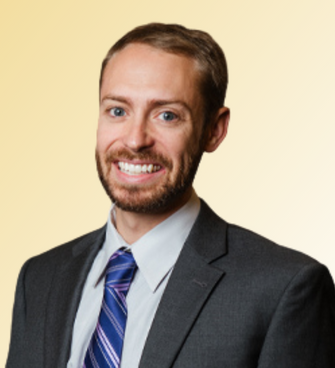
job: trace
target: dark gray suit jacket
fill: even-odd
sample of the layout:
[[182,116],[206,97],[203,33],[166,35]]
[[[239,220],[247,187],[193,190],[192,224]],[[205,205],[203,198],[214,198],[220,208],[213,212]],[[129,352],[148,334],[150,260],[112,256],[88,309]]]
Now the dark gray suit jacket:
[[[184,246],[170,279],[158,309],[143,352],[140,368],[301,368],[335,368],[335,296],[334,285],[328,270],[322,265],[305,255],[277,245],[251,232],[225,222],[212,212],[206,204],[202,202],[200,214]],[[73,325],[85,280],[94,259],[104,240],[105,227],[32,259],[24,265],[19,278],[14,309],[12,335],[7,368],[65,368],[69,357]]]

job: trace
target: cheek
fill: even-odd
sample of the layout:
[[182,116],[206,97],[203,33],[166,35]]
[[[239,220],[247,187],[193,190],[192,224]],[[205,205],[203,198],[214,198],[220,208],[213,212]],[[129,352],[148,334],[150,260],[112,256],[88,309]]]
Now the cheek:
[[97,131],[97,150],[100,152],[104,152],[114,143],[116,139],[115,132],[112,131],[111,128],[99,123]]
[[182,142],[178,142],[176,139],[167,149],[168,155],[173,163],[174,168],[177,172],[178,171],[182,168],[186,168],[184,167],[188,164],[191,154],[191,148],[190,148],[188,143],[183,140]]

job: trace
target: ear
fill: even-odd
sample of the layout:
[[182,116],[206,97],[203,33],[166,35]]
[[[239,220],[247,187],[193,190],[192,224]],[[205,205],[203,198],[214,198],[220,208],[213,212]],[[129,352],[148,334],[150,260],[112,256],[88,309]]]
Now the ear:
[[206,152],[214,152],[219,146],[226,136],[227,135],[228,127],[230,116],[230,111],[227,107],[223,107],[219,109],[217,114],[212,124],[209,129],[207,139],[204,150]]

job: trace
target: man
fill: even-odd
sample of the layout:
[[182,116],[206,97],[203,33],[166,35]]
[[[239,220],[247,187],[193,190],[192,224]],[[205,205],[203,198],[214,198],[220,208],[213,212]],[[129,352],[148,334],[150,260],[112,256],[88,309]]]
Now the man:
[[[14,310],[12,337],[7,368],[114,367],[130,368],[279,367],[335,367],[335,295],[333,282],[327,268],[305,255],[279,246],[253,233],[223,221],[194,193],[192,183],[203,152],[215,152],[227,134],[229,111],[224,105],[227,82],[227,68],[222,50],[208,34],[175,25],[151,24],[133,29],[112,47],[102,65],[100,84],[100,108],[96,154],[99,176],[106,191],[114,203],[106,226],[30,260],[24,266],[19,277]],[[109,279],[110,272],[122,272],[126,267],[129,274]],[[123,295],[117,287],[108,289],[110,281],[123,286]],[[125,263],[112,263],[127,256]],[[109,306],[108,295],[112,295],[113,306]],[[120,318],[114,316],[122,310]]]

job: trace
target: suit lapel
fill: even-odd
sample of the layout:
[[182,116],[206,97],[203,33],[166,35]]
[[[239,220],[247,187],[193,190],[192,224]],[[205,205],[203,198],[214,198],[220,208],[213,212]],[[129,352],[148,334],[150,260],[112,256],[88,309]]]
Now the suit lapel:
[[224,271],[210,265],[212,261],[226,254],[226,223],[212,212],[206,204],[202,202],[200,212],[175,266],[159,306],[148,336],[140,364],[140,368],[167,368],[171,367],[177,356],[194,323],[212,291],[218,282],[224,275]]
[[87,275],[98,252],[103,243],[105,234],[105,227],[90,234],[68,251],[69,252],[60,269],[56,271],[50,288],[48,300],[47,313],[45,325],[45,368],[51,368],[66,367],[70,352],[72,337],[72,331],[76,314]]

